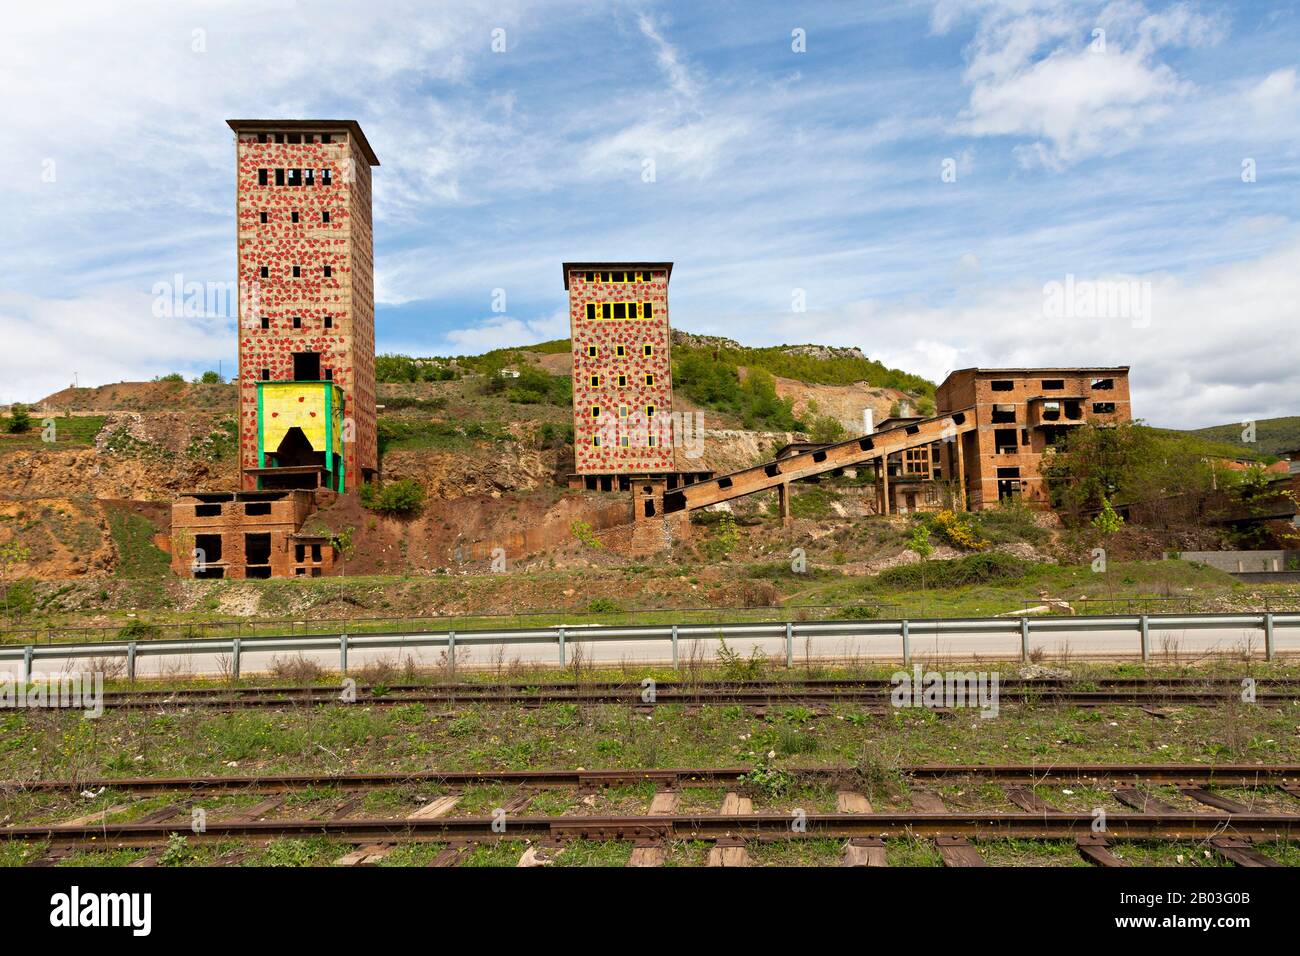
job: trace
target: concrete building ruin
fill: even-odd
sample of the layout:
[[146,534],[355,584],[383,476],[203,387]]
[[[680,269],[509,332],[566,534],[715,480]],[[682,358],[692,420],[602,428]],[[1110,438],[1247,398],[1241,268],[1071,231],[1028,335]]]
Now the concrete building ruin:
[[177,573],[203,577],[317,576],[333,569],[333,550],[324,538],[302,534],[302,524],[324,497],[355,490],[378,475],[375,356],[371,167],[380,164],[358,123],[352,120],[228,120],[235,135],[239,369],[240,495],[191,492],[173,505],[173,567]]

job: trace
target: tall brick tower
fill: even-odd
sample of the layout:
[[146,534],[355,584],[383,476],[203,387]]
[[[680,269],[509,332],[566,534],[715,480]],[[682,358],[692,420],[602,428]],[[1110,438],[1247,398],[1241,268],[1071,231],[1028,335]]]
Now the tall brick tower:
[[240,438],[242,485],[245,490],[307,488],[355,491],[377,471],[371,167],[380,164],[358,123],[351,120],[228,120],[236,135],[238,276],[240,292],[239,341]]
[[673,441],[670,333],[667,297],[672,262],[567,262],[563,266],[565,288],[569,291],[573,371],[573,390],[576,476],[589,487],[610,487],[612,481],[632,475],[664,475],[675,472]]

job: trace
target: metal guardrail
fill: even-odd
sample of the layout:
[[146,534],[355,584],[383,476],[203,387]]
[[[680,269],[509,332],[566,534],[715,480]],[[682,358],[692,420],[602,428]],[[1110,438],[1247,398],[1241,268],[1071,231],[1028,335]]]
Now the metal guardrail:
[[784,639],[786,666],[793,664],[795,640],[840,637],[876,637],[900,641],[903,660],[910,665],[912,637],[942,634],[972,634],[1020,637],[1022,660],[1029,660],[1031,636],[1056,632],[1132,631],[1139,641],[1134,650],[1144,662],[1151,658],[1150,635],[1153,630],[1242,628],[1262,633],[1266,660],[1275,658],[1275,635],[1279,629],[1300,629],[1300,613],[1262,613],[1245,614],[1131,615],[1064,617],[1023,617],[874,620],[869,621],[769,622],[726,624],[683,624],[638,626],[562,625],[534,629],[313,635],[289,637],[212,638],[182,641],[159,640],[13,646],[0,646],[0,661],[22,661],[23,680],[30,680],[34,661],[111,657],[125,658],[128,679],[134,679],[136,661],[143,656],[192,655],[229,655],[231,676],[238,678],[243,654],[282,651],[339,651],[339,671],[347,673],[349,650],[394,650],[443,647],[454,668],[457,648],[535,645],[555,645],[559,666],[566,666],[569,643],[602,643],[616,641],[670,642],[673,666],[678,666],[680,642],[723,638]]

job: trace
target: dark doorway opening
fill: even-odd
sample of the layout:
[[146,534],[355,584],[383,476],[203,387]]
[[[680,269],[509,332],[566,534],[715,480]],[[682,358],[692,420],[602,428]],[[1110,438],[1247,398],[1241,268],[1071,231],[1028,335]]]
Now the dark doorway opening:
[[269,565],[271,552],[271,534],[267,533],[245,533],[245,564],[250,566],[257,565]]
[[218,534],[195,534],[195,550],[200,552],[195,558],[195,564],[201,566],[222,561],[222,536]]
[[321,379],[321,358],[320,353],[309,352],[305,353],[293,353],[294,381],[316,381]]

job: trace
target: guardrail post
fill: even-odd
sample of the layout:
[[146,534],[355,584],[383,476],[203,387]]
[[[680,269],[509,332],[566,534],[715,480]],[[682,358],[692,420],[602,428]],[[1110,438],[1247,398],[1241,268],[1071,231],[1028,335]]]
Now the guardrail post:
[[674,670],[678,670],[678,666],[679,656],[678,658],[679,648],[678,625],[674,624],[671,629],[672,657],[672,661]]
[[31,682],[34,648],[31,644],[24,647],[23,658],[23,676],[24,684],[30,684]]
[[911,660],[910,641],[910,628],[908,619],[903,619],[901,623],[901,630],[904,665],[910,664]]
[[456,665],[456,636],[454,630],[448,630],[448,658],[450,675],[454,680]]
[[786,622],[785,627],[786,657],[786,667],[791,668],[793,661],[793,626],[791,622]]
[[240,677],[241,649],[241,640],[235,637],[232,642],[232,678],[237,681]]
[[1141,656],[1143,662],[1149,661],[1150,654],[1149,643],[1149,626],[1147,614],[1140,615]]
[[1027,663],[1030,657],[1029,636],[1029,621],[1026,616],[1022,616],[1020,621],[1021,627],[1022,662]]
[[1264,629],[1266,660],[1271,661],[1274,659],[1274,626],[1273,615],[1271,612],[1264,615]]
[[348,635],[343,633],[340,637],[340,670],[342,674],[346,675],[348,670]]
[[137,645],[135,641],[131,641],[128,645],[127,650],[127,677],[129,682],[134,682],[136,675],[136,657]]
[[566,632],[564,627],[558,628],[558,643],[559,663],[561,667],[566,666]]

